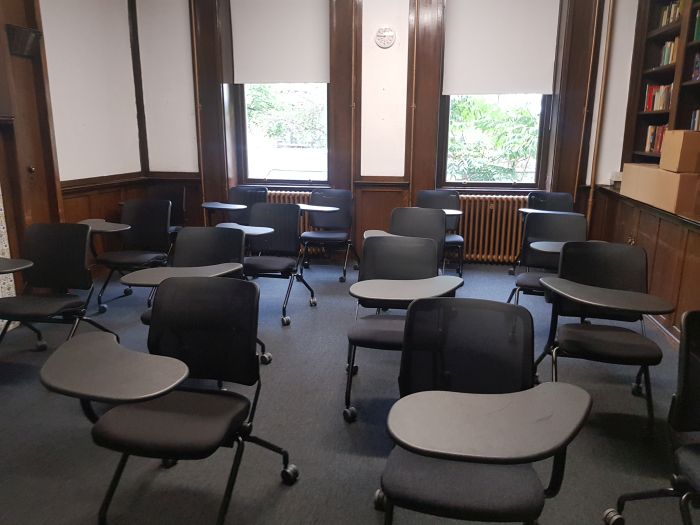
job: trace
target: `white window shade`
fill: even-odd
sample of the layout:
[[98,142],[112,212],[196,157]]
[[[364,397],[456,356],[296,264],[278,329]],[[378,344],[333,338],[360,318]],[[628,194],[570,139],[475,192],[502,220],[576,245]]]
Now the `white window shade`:
[[234,82],[242,84],[279,83],[329,83],[329,0],[231,0],[231,6],[234,60]]
[[552,94],[553,80],[560,0],[501,0],[497,2],[480,0],[448,0],[445,10],[445,45],[443,87],[443,95],[460,95],[524,93]]

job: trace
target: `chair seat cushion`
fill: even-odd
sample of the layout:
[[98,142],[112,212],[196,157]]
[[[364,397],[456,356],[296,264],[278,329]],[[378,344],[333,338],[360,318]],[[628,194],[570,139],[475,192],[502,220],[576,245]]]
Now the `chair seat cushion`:
[[405,321],[405,316],[399,315],[370,315],[358,319],[348,332],[348,340],[350,344],[361,347],[388,350],[402,351]]
[[552,273],[532,272],[524,272],[517,275],[515,283],[516,287],[528,289],[540,290],[544,291],[544,287],[541,285],[540,280],[541,277],[552,276]]
[[252,275],[264,273],[293,273],[296,268],[296,259],[290,257],[276,256],[251,256],[244,259],[244,264],[243,273],[247,275]]
[[657,344],[633,330],[617,326],[588,324],[569,324],[559,327],[557,333],[557,341],[560,349],[568,356],[615,364],[644,365],[655,365],[661,362],[662,353]]
[[133,250],[122,251],[104,252],[97,257],[97,263],[112,267],[138,267],[165,264],[167,261],[167,253]]
[[455,234],[447,234],[446,233],[444,242],[446,246],[450,246],[463,245],[464,243],[464,239],[461,235]]
[[73,310],[82,308],[85,301],[76,295],[71,294],[32,295],[28,294],[12,297],[0,298],[0,319],[13,320],[27,320],[50,317]]
[[344,243],[349,241],[349,233],[345,231],[319,230],[321,231],[306,231],[302,233],[301,238],[302,243]]
[[117,406],[103,415],[93,427],[92,434],[95,443],[100,446],[124,453],[147,457],[175,459],[201,459],[209,456],[239,429],[245,421],[250,407],[249,399],[241,395],[232,393],[173,391],[165,395],[148,401]]
[[694,490],[696,491],[700,490],[700,445],[691,445],[687,446],[683,446],[675,451],[675,458],[679,473],[688,480]]
[[533,521],[539,517],[544,505],[544,490],[537,474],[529,464],[512,465],[484,464],[437,459],[415,454],[397,446],[391,452],[381,479],[382,490],[398,506],[412,510],[437,516],[470,521],[503,522],[514,522]]

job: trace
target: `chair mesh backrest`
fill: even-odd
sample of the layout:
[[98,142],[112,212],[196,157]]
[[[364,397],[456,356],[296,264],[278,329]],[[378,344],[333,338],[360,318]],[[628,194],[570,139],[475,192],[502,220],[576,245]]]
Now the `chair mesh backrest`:
[[169,249],[170,240],[169,233],[171,204],[169,200],[161,199],[132,199],[124,202],[121,212],[121,222],[132,227],[122,234],[125,250],[138,250],[167,253]]
[[530,313],[524,307],[492,301],[458,298],[432,298],[415,300],[408,308],[399,380],[400,396],[427,390],[444,390],[470,393],[491,394],[514,392],[532,388],[534,379],[533,321]]
[[163,186],[160,185],[147,188],[146,195],[148,199],[167,200],[171,202],[171,206],[170,225],[179,226],[183,226],[185,222],[186,196],[186,190],[184,186],[177,187],[169,186]]
[[20,248],[21,256],[33,262],[33,266],[22,273],[27,285],[38,288],[49,288],[55,290],[82,289],[89,289],[92,285],[92,278],[86,262],[90,227],[83,224],[32,224],[26,230]]
[[373,279],[391,279],[404,280],[429,278],[437,276],[437,268],[435,264],[436,252],[435,242],[431,239],[410,237],[392,236],[379,236],[367,238],[364,242],[362,260],[360,267],[358,281]]
[[544,268],[557,271],[559,263],[559,254],[555,254],[540,252],[531,248],[530,243],[538,241],[586,241],[587,223],[585,216],[578,214],[553,214],[531,213],[526,216],[524,228],[520,262],[521,266]]
[[[448,190],[422,190],[417,193],[416,207],[439,209],[451,209],[460,210],[460,200],[458,191]],[[459,226],[460,216],[448,216],[446,219],[446,229],[452,231],[457,230]]]
[[[590,286],[647,293],[647,264],[646,253],[641,247],[624,244],[590,241],[588,242],[569,242],[564,245],[560,258],[559,277]],[[579,317],[611,319],[626,321],[635,321],[640,319],[640,314],[626,314],[599,308],[588,307],[565,300],[559,300],[560,315]]]
[[267,202],[268,192],[267,188],[263,186],[237,186],[229,189],[228,194],[228,202],[234,204],[242,204],[248,207],[242,210],[236,210],[227,212],[227,221],[234,222],[245,225],[249,225],[251,212],[253,206],[258,203],[263,203]]
[[573,197],[570,193],[558,192],[535,191],[528,194],[528,208],[530,208],[551,211],[572,212],[574,207]]
[[435,209],[413,207],[409,208],[394,208],[392,211],[389,232],[395,235],[399,235],[413,237],[423,237],[435,240],[437,250],[436,259],[436,263],[439,267],[443,256],[443,251],[446,227],[446,217],[444,211]]
[[255,254],[260,253],[273,255],[292,256],[297,257],[299,250],[299,206],[295,204],[258,203],[252,206],[250,218],[250,224],[256,226],[264,226],[274,228],[274,233],[250,238],[250,244],[251,252]]
[[237,229],[209,227],[185,227],[178,234],[175,244],[172,266],[181,267],[206,266],[232,262],[242,262],[244,251],[244,235],[242,231]]
[[312,191],[310,198],[310,204],[315,205],[336,207],[340,209],[335,212],[309,212],[309,224],[313,227],[332,230],[340,230],[349,231],[352,224],[352,207],[353,203],[351,191],[342,189],[321,189]]
[[159,286],[155,296],[148,338],[148,348],[151,353],[175,358],[187,363],[190,378],[227,381],[248,385],[256,383],[259,377],[259,365],[256,349],[258,318],[259,290],[256,284],[242,280],[227,278],[188,277],[167,279]]
[[700,431],[700,311],[687,311],[682,317],[679,353],[678,377],[676,393],[672,402],[669,417],[669,423],[675,432],[695,432]]

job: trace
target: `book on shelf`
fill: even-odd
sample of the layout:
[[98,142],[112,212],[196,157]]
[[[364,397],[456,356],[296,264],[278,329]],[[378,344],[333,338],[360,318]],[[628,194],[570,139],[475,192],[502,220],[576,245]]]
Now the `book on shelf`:
[[661,125],[659,126],[648,126],[646,139],[644,151],[648,153],[660,153],[664,135],[668,125]]
[[647,84],[645,95],[644,111],[648,112],[651,111],[656,111],[667,110],[669,109],[673,91],[673,84],[663,85],[659,85]]
[[675,63],[676,57],[677,48],[678,48],[679,37],[675,37],[674,41],[669,41],[665,42],[661,50],[661,55],[660,66],[668,65]]
[[691,80],[695,81],[700,80],[700,53],[696,52],[693,59],[693,67],[692,71]]
[[700,131],[700,109],[696,110],[694,110],[691,114],[690,130],[695,131]]
[[673,23],[678,20],[682,11],[682,6],[680,0],[677,0],[663,7],[660,13],[660,19],[659,28],[667,25]]
[[696,11],[694,30],[693,35],[693,40],[696,41],[700,40],[700,10]]

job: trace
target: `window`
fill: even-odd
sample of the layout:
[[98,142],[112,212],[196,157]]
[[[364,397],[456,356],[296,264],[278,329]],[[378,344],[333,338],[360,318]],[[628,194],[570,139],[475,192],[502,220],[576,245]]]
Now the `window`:
[[551,97],[538,94],[502,94],[498,95],[455,95],[444,97],[443,120],[441,124],[442,160],[442,184],[449,186],[464,185],[488,187],[501,186],[531,188],[539,186],[539,146],[543,142],[541,121]]
[[244,161],[247,165],[243,167],[249,181],[308,182],[325,182],[328,178],[327,88],[327,83],[276,83],[272,84],[248,84],[244,85],[245,135]]

